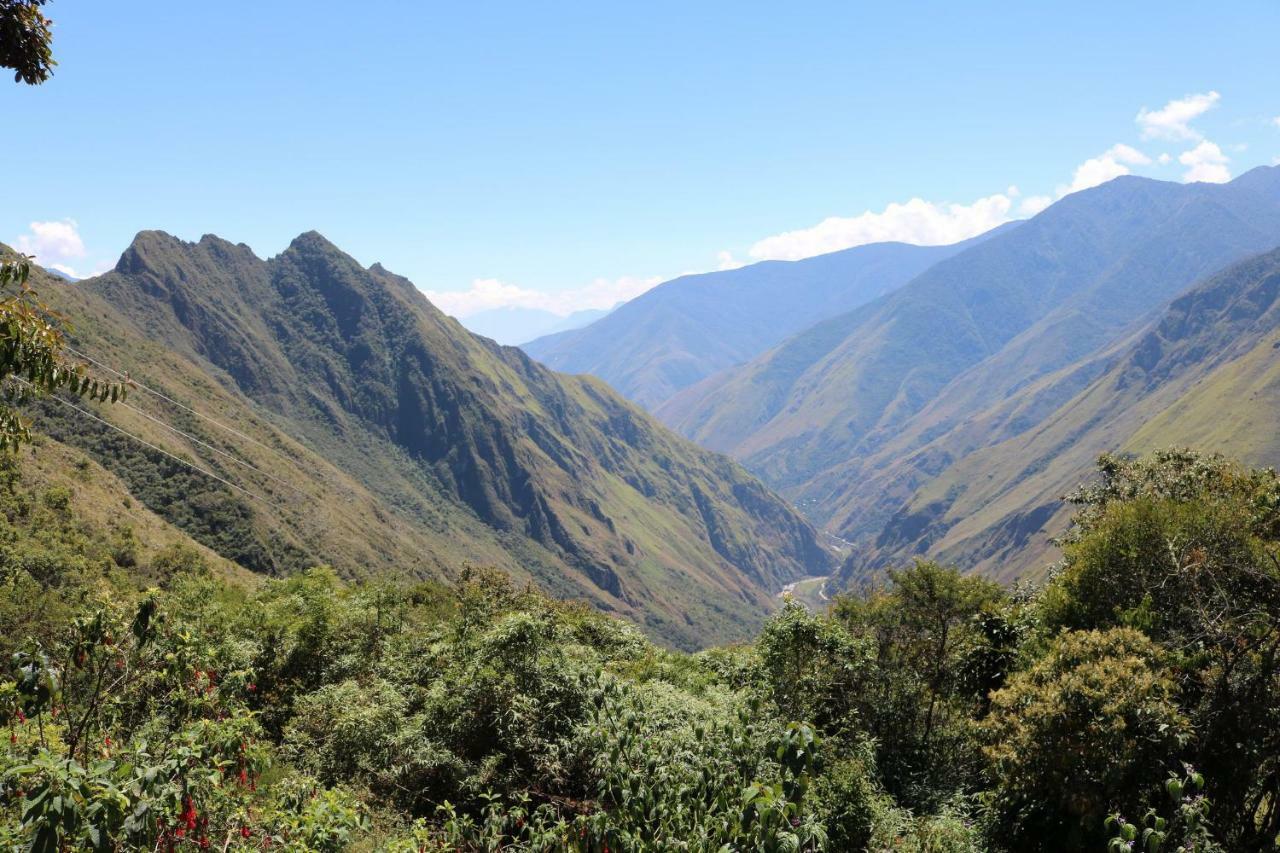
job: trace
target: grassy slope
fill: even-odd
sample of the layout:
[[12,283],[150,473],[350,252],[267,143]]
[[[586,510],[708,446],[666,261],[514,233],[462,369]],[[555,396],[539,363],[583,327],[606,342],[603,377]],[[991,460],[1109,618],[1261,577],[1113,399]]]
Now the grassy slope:
[[890,523],[876,544],[856,554],[843,571],[847,579],[920,552],[966,565],[1006,579],[1040,570],[1054,556],[1049,537],[1062,531],[1069,513],[1058,499],[1088,474],[1098,453],[1119,451],[1138,453],[1177,444],[1234,455],[1253,465],[1280,465],[1280,440],[1273,426],[1280,401],[1280,250],[1235,265],[1174,301],[1160,320],[1125,346],[1105,373],[1033,429],[961,458],[918,491]]
[[15,457],[22,484],[37,494],[46,495],[53,489],[63,489],[69,496],[68,512],[83,525],[100,530],[131,530],[136,544],[134,555],[139,564],[148,564],[159,554],[176,547],[191,549],[217,574],[231,582],[252,587],[257,581],[257,576],[199,543],[134,499],[123,482],[83,452],[46,438],[38,438],[34,444],[21,447]]
[[263,263],[244,248],[211,237],[192,245],[147,232],[125,253],[116,272],[79,285],[41,284],[76,324],[78,347],[249,435],[254,441],[240,440],[145,394],[134,394],[129,401],[267,472],[257,475],[119,406],[105,416],[265,496],[261,503],[195,475],[53,404],[44,403],[41,426],[96,453],[130,482],[136,493],[198,537],[257,570],[285,571],[323,560],[350,574],[394,571],[429,577],[445,576],[467,561],[497,565],[563,596],[580,596],[636,620],[663,639],[686,647],[745,636],[773,606],[772,594],[783,582],[829,565],[810,528],[737,466],[673,436],[596,380],[556,376],[515,351],[471,335],[428,304],[410,283],[376,266],[364,270],[317,235],[304,235],[282,256]]

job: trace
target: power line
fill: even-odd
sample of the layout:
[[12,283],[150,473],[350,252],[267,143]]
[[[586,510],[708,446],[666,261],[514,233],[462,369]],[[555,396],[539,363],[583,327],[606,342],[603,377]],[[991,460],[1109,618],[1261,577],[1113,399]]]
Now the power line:
[[128,374],[115,369],[67,345],[63,345],[65,350],[86,361],[125,380],[129,383],[168,402],[173,405],[222,429],[240,438],[275,454],[281,458],[292,463],[293,461],[275,449],[245,434],[240,431],[173,399],[159,391],[149,387]]
[[[56,395],[50,395],[50,398],[122,434],[184,466],[189,468],[231,488],[273,509],[279,509],[271,501],[182,458],[140,437],[107,420]],[[34,385],[20,377],[11,377],[34,389]]]
[[163,427],[201,446],[259,474],[305,497],[305,493],[286,481],[234,455],[212,445],[194,436],[167,422],[123,401],[118,401],[117,405],[124,407]]
[[[132,386],[149,393],[231,434],[263,449],[275,455],[286,463],[296,467],[298,462],[276,449],[267,445],[216,419],[200,412],[139,381],[126,372],[122,372],[64,343],[64,350],[120,378]],[[155,421],[165,427],[233,460],[266,476],[290,489],[305,498],[310,496],[295,486],[220,450],[169,424],[125,403],[119,403]],[[344,494],[348,489],[339,485],[326,475],[325,480]]]

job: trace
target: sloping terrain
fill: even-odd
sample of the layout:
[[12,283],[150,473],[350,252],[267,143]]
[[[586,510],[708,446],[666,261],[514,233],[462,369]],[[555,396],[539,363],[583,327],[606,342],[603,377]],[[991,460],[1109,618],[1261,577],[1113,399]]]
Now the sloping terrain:
[[957,458],[1031,429],[1103,372],[1110,351],[1195,280],[1280,243],[1280,168],[1259,168],[1226,185],[1181,185],[1128,177],[1065,198],[1030,221],[936,265],[899,290],[864,307],[816,325],[741,367],[727,370],[682,393],[657,410],[663,420],[704,445],[732,453],[833,533],[861,543],[873,540],[904,502]]
[[747,361],[783,339],[823,319],[851,310],[899,287],[930,266],[997,233],[1016,227],[1016,222],[967,241],[948,246],[917,246],[898,243],[871,244],[798,261],[766,261],[738,269],[681,277],[665,283],[628,302],[587,327],[549,336],[522,345],[526,352],[556,370],[593,375],[603,379],[625,396],[652,410],[679,391],[720,370]]
[[922,553],[1007,579],[1038,570],[1054,557],[1049,539],[1063,531],[1069,511],[1059,499],[1089,474],[1100,452],[1142,453],[1169,446],[1183,446],[1235,456],[1253,465],[1280,466],[1280,434],[1275,427],[1280,407],[1280,249],[1234,265],[1174,300],[1159,320],[1117,352],[1103,374],[1032,429],[961,458],[913,495],[872,544],[856,552],[840,571],[846,582]]
[[322,561],[349,575],[397,572],[428,578],[451,574],[467,562],[495,564],[563,596],[579,596],[634,619],[668,643],[691,646],[743,636],[773,607],[772,596],[784,583],[831,565],[811,526],[736,464],[678,438],[595,379],[558,376],[517,351],[473,335],[431,306],[410,282],[377,266],[364,268],[315,233],[304,234],[268,262],[216,236],[187,244],[158,231],[139,234],[111,273],[73,285],[42,277],[38,287],[75,324],[75,349],[165,395],[136,391],[125,405],[92,412],[202,467],[226,483],[199,474],[55,400],[42,403],[38,426],[59,440],[85,448],[123,478],[140,500],[215,550],[256,571],[284,572]]

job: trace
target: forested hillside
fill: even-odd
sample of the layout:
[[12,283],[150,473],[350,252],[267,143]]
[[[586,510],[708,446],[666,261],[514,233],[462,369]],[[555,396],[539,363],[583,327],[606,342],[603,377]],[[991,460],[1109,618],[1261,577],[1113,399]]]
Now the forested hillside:
[[[442,580],[469,563],[498,566],[559,596],[579,597],[632,618],[657,638],[686,647],[747,636],[772,608],[775,593],[789,580],[827,570],[832,561],[807,523],[734,463],[674,436],[597,380],[557,376],[514,350],[472,335],[431,306],[412,284],[376,265],[365,269],[315,233],[300,236],[278,257],[263,262],[248,249],[211,236],[189,244],[159,232],[143,232],[105,276],[73,284],[43,277],[37,287],[74,325],[73,351],[160,393],[136,393],[128,404],[86,414],[52,401],[41,406],[42,427],[59,440],[84,449],[124,479],[140,500],[228,558],[258,572],[281,574],[326,562],[348,578],[386,571]],[[107,419],[156,446],[148,448],[93,418]],[[202,467],[200,473],[161,453],[162,448]]]
[[1014,591],[925,562],[894,573],[879,588],[837,598],[825,616],[787,603],[751,644],[684,655],[651,644],[633,626],[584,606],[550,599],[494,570],[468,570],[451,585],[342,581],[325,568],[267,580],[233,570],[125,497],[119,484],[83,456],[43,443],[0,461],[0,728],[0,846],[33,851],[159,849],[642,851],[646,850],[1103,851],[1139,838],[1148,850],[1259,851],[1274,849],[1280,829],[1280,483],[1274,474],[1189,454],[1165,453],[1138,464],[1107,460],[1102,477],[1082,491],[1063,570],[1045,586]]

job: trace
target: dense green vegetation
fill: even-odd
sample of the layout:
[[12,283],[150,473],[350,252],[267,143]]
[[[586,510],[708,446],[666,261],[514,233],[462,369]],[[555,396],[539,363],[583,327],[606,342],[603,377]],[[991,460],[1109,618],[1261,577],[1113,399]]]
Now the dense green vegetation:
[[1104,850],[1136,838],[1142,849],[1272,850],[1280,818],[1280,477],[1180,451],[1136,461],[1105,459],[1101,478],[1075,495],[1079,509],[1062,566],[1043,587],[1012,590],[929,563],[917,563],[862,594],[840,596],[826,615],[789,602],[751,644],[687,654],[657,648],[630,624],[514,583],[502,572],[469,568],[455,584],[349,584],[325,568],[251,585],[226,577],[193,549],[142,551],[108,523],[81,516],[75,486],[44,485],[10,460],[0,481],[0,720],[9,734],[0,756],[0,845],[33,848],[507,850]]

